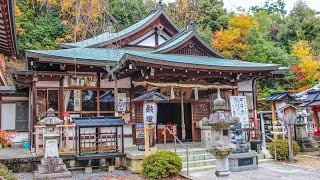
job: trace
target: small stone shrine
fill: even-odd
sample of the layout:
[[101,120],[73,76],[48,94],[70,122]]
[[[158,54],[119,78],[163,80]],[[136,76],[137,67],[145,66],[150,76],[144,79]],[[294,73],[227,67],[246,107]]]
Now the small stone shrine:
[[59,158],[58,147],[58,140],[60,135],[58,134],[56,130],[56,126],[63,123],[63,121],[58,118],[54,116],[54,111],[51,107],[47,112],[47,117],[40,121],[40,124],[45,126],[45,130],[46,130],[44,135],[45,143],[45,155],[41,160],[41,164],[38,165],[38,170],[34,174],[35,179],[47,179],[64,178],[71,177],[71,172],[69,172],[66,168],[66,166],[61,158]]
[[216,159],[216,169],[215,176],[216,174],[216,179],[221,180],[227,180],[229,175],[230,175],[229,166],[228,156],[236,149],[236,146],[231,142],[230,125],[235,124],[239,122],[239,118],[232,117],[228,111],[224,111],[223,109],[225,106],[225,101],[220,96],[220,91],[218,91],[218,98],[214,102],[215,107],[217,107],[215,112],[208,117],[210,118],[204,118],[201,122],[203,126],[211,126],[211,132],[212,136],[211,141],[207,151],[214,155]]

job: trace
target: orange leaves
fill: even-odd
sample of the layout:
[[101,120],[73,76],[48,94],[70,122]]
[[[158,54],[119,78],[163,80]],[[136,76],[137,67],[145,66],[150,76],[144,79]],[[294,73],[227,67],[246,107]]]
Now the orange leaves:
[[316,81],[320,79],[320,63],[318,60],[314,59],[311,53],[312,48],[311,48],[310,44],[306,41],[299,41],[293,46],[292,55],[298,58],[299,62],[297,66],[292,66],[292,70],[295,75],[297,80],[302,83],[302,85],[310,87],[316,83]]
[[244,59],[244,52],[248,50],[250,50],[250,45],[246,42],[245,37],[245,36],[249,30],[253,27],[258,27],[258,22],[248,15],[239,15],[229,20],[229,22],[228,29],[218,31],[213,35],[213,39],[212,46],[213,47],[224,54],[226,56],[231,58]]
[[0,144],[5,147],[8,147],[10,144],[11,146],[12,140],[16,135],[16,133],[8,131],[2,130],[0,128]]
[[239,29],[242,35],[244,35],[253,27],[259,27],[259,25],[258,23],[252,16],[248,15],[240,15],[233,18],[231,18],[228,22],[229,26],[228,29]]

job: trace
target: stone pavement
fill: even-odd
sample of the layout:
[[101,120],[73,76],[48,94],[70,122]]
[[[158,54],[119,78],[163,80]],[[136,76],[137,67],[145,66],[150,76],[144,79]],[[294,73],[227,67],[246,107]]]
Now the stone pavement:
[[26,158],[33,157],[32,153],[29,150],[21,148],[0,148],[0,160],[12,159],[19,158]]
[[[269,163],[265,163],[259,164],[259,168],[255,170],[252,170],[240,172],[231,172],[230,179],[231,180],[315,180],[319,179],[320,180],[320,176],[319,169],[316,169],[308,168],[300,166],[281,163],[267,162]],[[215,178],[214,171],[208,171],[206,172],[201,172],[191,173],[190,175],[193,179],[200,180],[214,180]]]

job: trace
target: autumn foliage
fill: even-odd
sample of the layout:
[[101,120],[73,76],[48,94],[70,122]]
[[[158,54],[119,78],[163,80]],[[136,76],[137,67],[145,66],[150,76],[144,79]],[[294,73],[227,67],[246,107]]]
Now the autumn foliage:
[[12,144],[12,140],[16,135],[16,133],[14,132],[2,130],[0,130],[0,143],[3,147],[7,147],[11,145]]
[[244,52],[250,50],[250,46],[246,41],[245,37],[249,30],[253,27],[258,27],[259,25],[258,23],[252,16],[248,15],[240,15],[232,18],[228,21],[228,28],[226,29],[221,30],[214,33],[213,38],[212,46],[226,56],[230,58],[234,58],[243,60],[244,58]]

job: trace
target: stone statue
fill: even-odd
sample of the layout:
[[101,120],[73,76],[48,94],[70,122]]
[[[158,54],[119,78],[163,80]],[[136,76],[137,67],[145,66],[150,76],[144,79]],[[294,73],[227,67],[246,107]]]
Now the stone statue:
[[231,133],[231,142],[236,145],[236,151],[235,149],[234,153],[245,153],[249,151],[249,147],[247,142],[243,137],[243,130],[240,123],[229,126],[230,127]]

